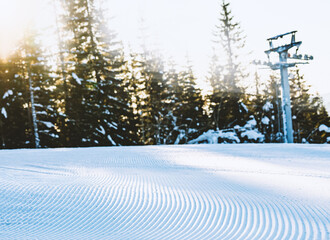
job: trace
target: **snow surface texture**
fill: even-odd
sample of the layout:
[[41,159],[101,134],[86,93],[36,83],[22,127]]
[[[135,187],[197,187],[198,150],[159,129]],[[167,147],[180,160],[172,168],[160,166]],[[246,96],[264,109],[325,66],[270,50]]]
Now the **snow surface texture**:
[[243,145],[198,145],[60,149],[22,150],[0,150],[0,239],[245,239],[329,239],[330,181],[330,145],[269,145],[245,144]]

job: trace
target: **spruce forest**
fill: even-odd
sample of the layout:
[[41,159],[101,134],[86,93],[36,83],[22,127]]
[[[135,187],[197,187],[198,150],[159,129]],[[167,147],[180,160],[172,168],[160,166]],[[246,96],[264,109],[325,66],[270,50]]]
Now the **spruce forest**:
[[[103,13],[93,0],[62,0],[54,2],[58,5],[57,28],[54,37],[58,43],[55,55],[43,48],[37,32],[32,29],[27,30],[14,52],[0,63],[0,148],[10,149],[15,148],[108,146],[175,144],[198,143],[274,143],[283,141],[283,124],[281,108],[281,98],[280,77],[275,72],[268,77],[267,83],[260,84],[260,77],[257,72],[254,77],[253,94],[244,87],[247,74],[240,58],[240,51],[244,49],[245,39],[244,34],[235,18],[228,2],[219,3],[219,21],[215,29],[215,44],[222,48],[221,52],[214,52],[206,79],[212,89],[205,95],[199,85],[191,63],[187,61],[186,68],[178,70],[175,62],[164,58],[160,52],[148,48],[148,45],[141,44],[141,51],[126,51],[121,41],[109,27]],[[297,67],[290,73],[291,103],[293,119],[294,139],[295,143],[330,143],[330,138],[330,118],[320,96],[310,93],[310,87]],[[219,57],[227,59],[225,63],[219,61]]]

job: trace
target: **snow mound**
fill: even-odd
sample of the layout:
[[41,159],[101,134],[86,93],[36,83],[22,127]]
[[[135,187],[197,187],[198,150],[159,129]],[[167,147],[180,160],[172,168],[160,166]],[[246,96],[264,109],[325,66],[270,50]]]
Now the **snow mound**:
[[244,138],[245,137],[251,140],[253,139],[253,140],[261,142],[264,141],[264,135],[257,131],[253,130],[247,130],[244,132],[242,132],[241,136]]
[[273,109],[273,104],[270,102],[268,100],[262,108],[264,111],[270,111],[268,110]]
[[270,121],[270,119],[266,116],[264,116],[261,120],[261,122],[265,125],[269,125]]
[[319,126],[319,130],[320,132],[324,131],[328,133],[330,133],[330,127],[327,127],[327,126],[323,124]]
[[188,142],[191,144],[194,144],[202,142],[205,142],[209,144],[217,144],[219,141],[219,139],[223,139],[225,141],[232,143],[239,143],[240,141],[235,132],[231,131],[227,131],[221,130],[217,131],[213,130],[207,130],[209,131],[205,132],[201,135],[195,139],[194,139]]
[[[206,145],[82,148],[72,149],[0,150],[0,239],[167,239],[329,239],[330,165],[330,145],[275,145],[257,144],[231,145]],[[219,136],[220,132],[211,132],[207,134]]]

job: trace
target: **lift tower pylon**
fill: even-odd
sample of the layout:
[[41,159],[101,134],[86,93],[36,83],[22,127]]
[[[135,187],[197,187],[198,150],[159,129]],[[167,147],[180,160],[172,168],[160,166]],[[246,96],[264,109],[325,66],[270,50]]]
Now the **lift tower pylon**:
[[[282,106],[283,122],[283,126],[284,142],[289,143],[293,143],[293,136],[292,117],[291,108],[290,91],[290,87],[288,77],[288,68],[296,65],[297,63],[287,63],[288,56],[288,52],[291,48],[295,47],[299,48],[302,43],[301,41],[296,42],[295,37],[295,33],[298,31],[294,31],[279,35],[267,39],[269,43],[270,49],[265,51],[269,58],[270,53],[274,52],[279,54],[279,63],[275,64],[270,64],[270,67],[274,70],[280,69],[281,75],[282,97]],[[272,42],[280,38],[282,38],[287,35],[291,35],[291,42],[288,44],[276,47],[275,48]]]
[[[291,111],[290,88],[288,76],[288,68],[293,67],[299,64],[308,64],[307,60],[313,60],[313,56],[305,54],[304,56],[297,54],[299,48],[302,43],[301,41],[296,42],[295,35],[297,31],[294,31],[279,35],[267,39],[270,49],[265,51],[268,57],[268,62],[253,61],[254,64],[261,65],[265,65],[269,67],[273,70],[280,70],[281,74],[282,101],[282,115],[284,142],[287,143],[293,143],[294,141],[293,137],[292,116]],[[273,42],[285,36],[291,36],[291,43],[275,47]],[[274,64],[270,62],[270,57],[268,56],[272,53],[279,53],[279,62]],[[296,51],[292,56],[288,52],[292,47],[296,47]],[[293,60],[291,59],[298,60],[298,62],[288,62],[288,59]]]

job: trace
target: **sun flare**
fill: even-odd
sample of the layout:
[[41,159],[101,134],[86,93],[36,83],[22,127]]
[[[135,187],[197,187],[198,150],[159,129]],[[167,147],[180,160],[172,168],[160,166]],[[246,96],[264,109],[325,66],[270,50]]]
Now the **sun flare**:
[[22,0],[0,0],[0,30],[1,34],[0,39],[0,57],[4,58],[12,52],[20,38],[23,36],[25,30],[28,26],[33,25],[37,15],[37,9],[36,7],[39,0],[28,0],[30,1]]

